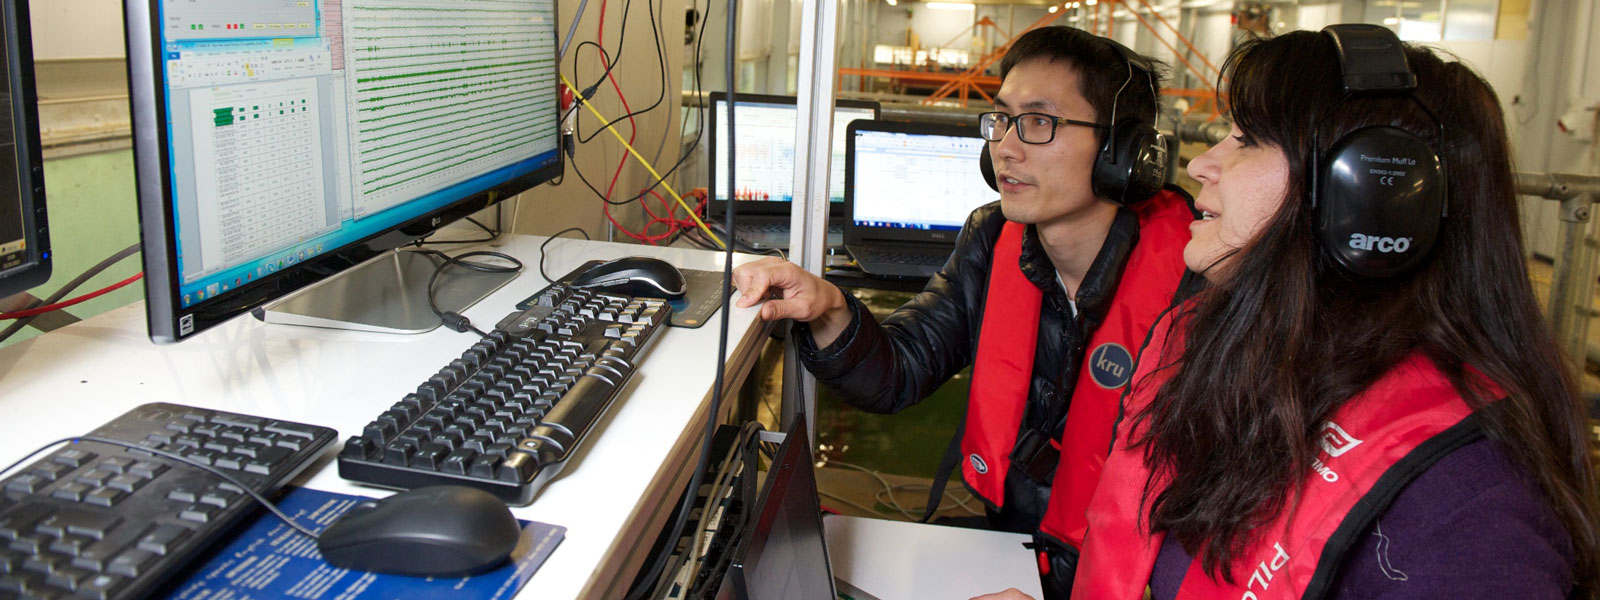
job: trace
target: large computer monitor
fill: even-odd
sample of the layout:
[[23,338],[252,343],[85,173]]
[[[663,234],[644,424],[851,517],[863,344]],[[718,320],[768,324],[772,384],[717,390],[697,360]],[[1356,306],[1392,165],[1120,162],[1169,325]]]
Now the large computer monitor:
[[[556,0],[124,0],[150,335],[157,342],[177,341],[318,282],[318,298],[291,307],[310,311],[306,324],[332,324],[347,315],[356,327],[384,331],[417,331],[390,323],[438,322],[428,310],[414,305],[434,263],[413,253],[390,252],[449,223],[559,174]],[[360,265],[359,276],[332,277]]]
[[[795,97],[748,94],[737,94],[737,144],[730,144],[727,138],[727,100],[724,92],[712,92],[711,97],[709,167],[712,207],[717,212],[723,210],[728,199],[728,174],[726,168],[729,148],[737,147],[737,187],[735,192],[740,214],[789,214],[793,193],[797,109]],[[878,102],[840,99],[835,101],[833,124],[834,129],[829,191],[831,215],[841,216],[844,196],[844,149],[845,129],[852,121],[878,118],[880,107]]]
[[0,299],[47,282],[51,274],[51,260],[36,102],[37,96],[34,80],[29,14],[26,1],[0,0],[3,11],[4,44],[0,44],[0,68],[5,69],[0,81],[0,148]]

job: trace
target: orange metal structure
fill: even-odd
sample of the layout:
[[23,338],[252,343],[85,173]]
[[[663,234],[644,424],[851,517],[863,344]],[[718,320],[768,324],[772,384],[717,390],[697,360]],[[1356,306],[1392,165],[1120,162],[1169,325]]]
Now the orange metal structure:
[[[988,90],[998,89],[1000,78],[984,74],[989,67],[1002,58],[1016,40],[1028,31],[1051,24],[1062,16],[1064,11],[1047,14],[1006,40],[961,73],[946,73],[919,71],[852,68],[839,68],[838,76],[880,77],[924,84],[941,84],[930,96],[922,101],[924,105],[939,103],[953,95],[960,106],[966,106],[973,93],[987,102],[994,102]],[[1165,95],[1196,98],[1185,113],[1197,111],[1206,104],[1213,118],[1220,110],[1214,101],[1217,95],[1211,72],[1220,76],[1220,70],[1200,51],[1145,0],[1136,0],[1149,12],[1178,40],[1209,69],[1204,72],[1191,62],[1148,20],[1127,0],[1100,0],[1091,7],[1087,30],[1100,35],[1109,35],[1114,29],[1117,4],[1123,6],[1192,73],[1198,77],[1206,88],[1190,90],[1166,90]],[[990,26],[1003,33],[987,16],[948,42],[947,46],[980,26]]]

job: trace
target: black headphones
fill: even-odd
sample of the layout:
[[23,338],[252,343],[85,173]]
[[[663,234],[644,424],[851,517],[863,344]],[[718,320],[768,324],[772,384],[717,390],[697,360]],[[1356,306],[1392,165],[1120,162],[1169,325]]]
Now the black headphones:
[[[1148,198],[1160,190],[1166,179],[1167,149],[1165,137],[1157,131],[1152,123],[1143,123],[1132,117],[1117,121],[1117,110],[1121,93],[1134,82],[1135,71],[1144,73],[1152,92],[1152,100],[1157,99],[1153,69],[1141,56],[1111,38],[1098,38],[1105,41],[1122,59],[1129,73],[1113,99],[1109,131],[1092,167],[1091,188],[1095,195],[1123,205]],[[992,160],[987,145],[980,153],[980,170],[989,186],[998,191]]]
[[1144,73],[1151,90],[1153,102],[1158,102],[1153,70],[1146,59],[1111,38],[1102,38],[1120,56],[1127,67],[1128,75],[1114,97],[1109,121],[1111,128],[1093,166],[1091,184],[1094,194],[1124,205],[1146,199],[1160,190],[1165,181],[1168,151],[1165,138],[1153,127],[1158,109],[1154,108],[1151,123],[1145,123],[1133,118],[1125,118],[1118,122],[1117,110],[1121,94],[1129,85],[1134,84],[1135,71]]
[[1322,122],[1349,98],[1360,95],[1403,97],[1417,103],[1437,125],[1442,140],[1444,124],[1412,93],[1417,82],[1407,63],[1402,44],[1393,31],[1381,26],[1366,24],[1338,24],[1321,30],[1333,40],[1341,68],[1344,97],[1318,119],[1312,133],[1311,206],[1319,242],[1346,272],[1362,278],[1387,278],[1410,272],[1423,264],[1436,240],[1442,220],[1447,214],[1446,177],[1443,159],[1425,140],[1394,125],[1363,126],[1334,141],[1323,156],[1317,138]]

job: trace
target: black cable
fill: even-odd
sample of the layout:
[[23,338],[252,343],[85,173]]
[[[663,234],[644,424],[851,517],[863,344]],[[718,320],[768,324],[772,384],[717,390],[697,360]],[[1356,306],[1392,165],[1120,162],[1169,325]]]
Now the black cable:
[[[716,360],[716,367],[711,404],[704,427],[697,464],[668,534],[668,540],[677,540],[681,535],[707,466],[725,383],[726,355],[729,331],[729,318],[732,282],[731,278],[734,243],[725,244],[719,339]],[[735,132],[736,92],[735,77],[736,63],[735,59],[737,0],[728,0],[726,35],[725,71],[728,90],[726,97],[728,108],[728,140],[737,139]],[[652,584],[660,575],[671,552],[660,552],[651,562],[641,579],[646,585],[636,585],[627,597],[631,600],[635,600],[654,591]],[[731,175],[736,172],[736,153],[730,151],[728,155],[729,195],[730,199],[737,179]],[[729,231],[735,230],[736,216],[736,203],[730,202],[725,214],[725,228]]]
[[178,454],[121,440],[94,435],[84,435],[63,438],[50,442],[36,449],[17,461],[0,470],[1,475],[23,464],[40,453],[60,444],[87,441],[101,443],[148,453],[175,461],[187,466],[193,467],[219,477],[244,491],[295,530],[314,539],[318,538],[319,534],[299,524],[261,494],[232,476],[209,465],[203,464]]
[[[664,102],[666,85],[664,78],[657,99],[648,106],[625,114],[608,122],[587,136],[577,132],[578,140],[580,144],[587,144],[600,134],[614,127],[619,123],[634,117],[643,115],[659,107]],[[657,47],[658,61],[661,73],[665,74],[665,58],[658,45]],[[580,51],[583,45],[595,45],[604,59],[609,55],[595,43],[588,41],[580,43]],[[607,58],[608,69],[604,72],[609,73],[617,63],[611,61]],[[586,88],[586,92],[597,89],[598,83],[596,87]],[[586,93],[585,97],[590,97],[590,93]],[[655,22],[651,11],[652,18],[651,22]],[[620,46],[618,60],[620,62]]]
[[[136,243],[115,253],[89,268],[65,284],[47,298],[29,303],[17,310],[25,310],[56,303],[93,277],[125,258],[140,251],[140,244]],[[14,335],[32,322],[38,315],[18,319],[0,333],[0,343]]]
[[[604,201],[614,206],[626,205],[639,200],[659,186],[685,164],[689,158],[697,153],[705,132],[706,107],[703,103],[698,107],[697,128],[694,142],[669,169],[660,173],[658,178],[638,194],[625,200],[615,201],[607,198],[594,187],[574,164],[573,170],[591,191]],[[701,25],[697,34],[693,58],[694,62],[693,95],[699,100],[702,93],[702,63],[701,59],[705,28],[704,24],[709,18],[711,0],[707,0],[707,10],[702,12]]]
[[[436,267],[427,284],[426,294],[430,310],[441,319],[442,324],[453,331],[460,332],[472,331],[482,337],[487,337],[487,333],[480,330],[473,326],[468,318],[454,311],[442,311],[437,305],[434,293],[435,285],[440,274],[451,265],[458,265],[476,271],[488,273],[512,273],[520,271],[524,265],[518,259],[502,253],[489,251],[474,251],[448,257],[445,261]],[[479,256],[497,258],[510,262],[512,265],[493,265],[481,263],[467,262],[463,259]],[[426,250],[418,252],[436,256],[446,256],[439,252]]]
[[626,200],[612,200],[590,183],[579,168],[574,163],[572,171],[578,175],[581,182],[602,201],[613,206],[623,206],[638,201],[643,198],[644,194],[637,195]]
[[582,234],[586,241],[590,239],[586,231],[579,227],[570,227],[552,235],[543,242],[540,246],[539,272],[542,278],[548,283],[553,283],[556,281],[548,276],[544,266],[545,252],[546,246],[563,234],[575,231]]

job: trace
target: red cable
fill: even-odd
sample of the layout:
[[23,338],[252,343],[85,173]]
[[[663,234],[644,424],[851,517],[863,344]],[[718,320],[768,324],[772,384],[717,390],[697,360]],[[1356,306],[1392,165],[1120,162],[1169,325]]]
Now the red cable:
[[77,304],[100,296],[130,284],[142,278],[142,271],[128,278],[99,290],[57,303],[9,313],[0,314],[0,320],[6,320],[24,318],[57,310]]
[[[627,143],[631,146],[636,141],[637,126],[631,109],[620,86],[616,80],[608,58],[603,51],[604,33],[604,21],[607,4],[606,0],[602,0],[600,11],[600,17],[597,28],[597,41],[603,50],[599,53],[601,65],[619,98],[630,127],[630,135]],[[625,152],[620,159],[612,180],[606,191],[605,198],[610,200],[616,184],[620,177],[620,173],[628,161],[628,156]]]

